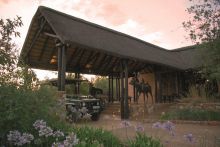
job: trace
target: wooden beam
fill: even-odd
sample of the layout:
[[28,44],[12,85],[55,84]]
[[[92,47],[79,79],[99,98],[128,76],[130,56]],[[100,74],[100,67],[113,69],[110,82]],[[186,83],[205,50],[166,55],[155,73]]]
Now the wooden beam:
[[39,30],[35,32],[35,34],[31,43],[31,44],[24,55],[24,57],[25,59],[28,55],[29,56],[31,50],[34,45],[35,45],[36,41],[40,35],[46,23],[46,20],[45,20],[42,25],[41,25]]
[[96,66],[97,62],[99,59],[101,55],[100,53],[96,53],[94,56],[94,58],[88,63],[91,64],[91,69],[89,70],[94,70],[96,68],[95,64]]
[[94,64],[96,63],[98,59],[101,55],[100,53],[97,53],[94,58],[91,62],[92,65],[95,66]]
[[107,58],[102,62],[102,66],[100,66],[100,70],[101,70],[105,71],[105,69],[109,63],[112,59],[113,57],[112,56],[108,56],[108,58]]
[[[105,59],[106,59],[107,55],[100,54],[99,57],[100,57],[99,61],[100,62],[95,62],[94,67],[94,69],[98,69],[102,64]],[[98,61],[98,59],[96,60]],[[102,55],[104,56],[101,56]]]
[[[55,54],[58,48],[53,48],[49,58],[48,59],[48,63],[46,64],[50,63],[50,61]],[[59,55],[58,54],[57,52],[57,59]]]
[[73,67],[77,66],[77,68],[80,68],[80,66],[78,66],[80,63],[85,52],[84,48],[80,54],[77,59],[78,59],[76,62],[73,66]]
[[39,62],[41,60],[46,48],[49,38],[50,37],[47,37],[42,48],[40,55],[38,59]]
[[89,64],[92,59],[94,58],[97,53],[95,53],[91,51],[89,54],[89,55],[85,62],[82,66],[83,67],[84,67],[88,64]]
[[42,33],[47,36],[52,38],[59,39],[60,40],[58,36],[57,35],[46,32]]
[[69,59],[68,58],[68,62],[67,65],[70,66],[72,62],[73,58],[74,60],[74,56],[75,56],[81,52],[81,51],[76,48],[72,53]]
[[111,71],[111,68],[114,73],[113,67],[114,68],[116,64],[116,63],[120,60],[116,58],[114,62],[113,60],[111,67],[110,65],[109,71]]

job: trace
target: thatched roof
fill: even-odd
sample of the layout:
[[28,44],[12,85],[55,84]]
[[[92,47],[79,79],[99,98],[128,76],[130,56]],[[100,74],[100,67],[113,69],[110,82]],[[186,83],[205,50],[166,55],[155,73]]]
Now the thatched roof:
[[73,72],[90,73],[103,75],[107,75],[110,73],[117,73],[120,69],[120,59],[129,59],[129,72],[136,71],[146,68],[150,71],[156,66],[164,66],[182,70],[184,70],[197,67],[200,63],[197,62],[197,50],[195,47],[191,47],[180,49],[170,51],[152,44],[148,43],[136,38],[101,26],[54,10],[46,7],[40,6],[37,11],[32,20],[21,54],[27,64],[34,68],[53,70],[57,70],[57,64],[51,64],[51,59],[57,57],[57,50],[55,47],[55,38],[58,38],[62,43],[71,44],[67,51],[67,72]]

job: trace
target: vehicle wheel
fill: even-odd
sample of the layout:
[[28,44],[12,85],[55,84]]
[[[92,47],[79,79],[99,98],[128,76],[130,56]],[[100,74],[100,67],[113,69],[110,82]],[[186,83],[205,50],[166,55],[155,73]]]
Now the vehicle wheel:
[[92,113],[91,120],[93,121],[97,121],[99,118],[99,113],[94,113],[93,115]]

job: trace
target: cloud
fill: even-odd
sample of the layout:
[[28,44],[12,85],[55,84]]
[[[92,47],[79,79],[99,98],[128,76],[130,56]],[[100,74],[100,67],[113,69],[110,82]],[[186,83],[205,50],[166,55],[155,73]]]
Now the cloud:
[[141,38],[146,41],[151,42],[162,39],[162,35],[164,35],[160,32],[152,32],[154,33],[147,34],[142,36]]
[[0,0],[0,4],[6,4],[14,0]]

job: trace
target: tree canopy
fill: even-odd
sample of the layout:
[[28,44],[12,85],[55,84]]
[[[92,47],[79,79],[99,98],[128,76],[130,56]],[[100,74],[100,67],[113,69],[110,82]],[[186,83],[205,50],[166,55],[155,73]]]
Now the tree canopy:
[[183,23],[184,28],[189,32],[190,39],[195,43],[201,48],[201,54],[204,60],[203,66],[202,68],[202,72],[207,78],[220,80],[220,0],[188,0],[190,1],[190,5],[187,11],[190,14],[191,18],[189,21]]

